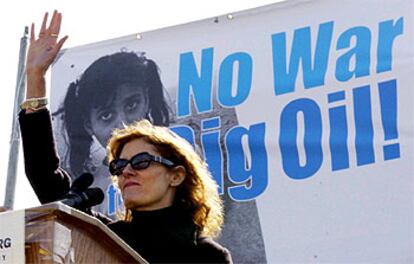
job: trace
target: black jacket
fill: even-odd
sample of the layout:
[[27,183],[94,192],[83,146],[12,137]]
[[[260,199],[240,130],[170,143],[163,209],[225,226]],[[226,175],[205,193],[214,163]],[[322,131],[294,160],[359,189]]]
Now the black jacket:
[[[166,262],[173,263],[232,263],[229,251],[211,239],[199,236],[189,214],[184,209],[177,206],[172,206],[164,209],[146,212],[133,211],[133,218],[132,222],[119,221],[108,223],[108,226],[145,259],[152,263]],[[53,202],[62,198],[70,190],[70,178],[67,172],[59,167],[59,159],[55,147],[49,110],[43,110],[38,112],[27,114],[23,111],[19,113],[19,118],[22,138],[26,175],[41,203]]]
[[121,237],[143,257],[149,261],[157,263],[161,262],[184,263],[231,263],[231,257],[228,251],[217,243],[208,238],[198,236],[194,225],[189,214],[184,210],[175,205],[164,209],[144,212],[133,211],[133,220],[129,223],[122,221],[115,222],[108,225],[111,229]]

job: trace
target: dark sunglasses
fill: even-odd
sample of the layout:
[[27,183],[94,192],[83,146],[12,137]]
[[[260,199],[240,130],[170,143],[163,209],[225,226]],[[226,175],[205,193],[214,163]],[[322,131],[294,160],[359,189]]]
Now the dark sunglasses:
[[159,156],[155,156],[150,154],[147,152],[143,152],[135,155],[129,160],[125,159],[120,159],[120,158],[112,160],[109,165],[109,170],[112,176],[113,175],[120,176],[122,173],[125,167],[129,164],[131,164],[131,167],[136,170],[140,170],[148,168],[151,162],[156,162],[164,165],[168,167],[174,167],[175,163],[169,160]]

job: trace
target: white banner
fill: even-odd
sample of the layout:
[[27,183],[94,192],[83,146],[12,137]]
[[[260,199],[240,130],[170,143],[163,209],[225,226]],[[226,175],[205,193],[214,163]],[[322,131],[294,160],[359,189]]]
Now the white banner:
[[6,264],[25,263],[25,210],[19,210],[17,211],[0,213],[0,264]]
[[111,184],[105,158],[105,143],[114,127],[143,118],[149,118],[155,123],[172,127],[175,131],[200,148],[212,171],[225,201],[226,221],[220,242],[231,250],[235,262],[413,262],[414,212],[413,186],[414,118],[412,79],[414,75],[413,0],[357,0],[337,1],[321,0],[297,1],[293,0],[264,7],[187,24],[129,36],[65,50],[52,69],[52,109],[59,152],[65,167],[75,176],[86,170],[95,175],[96,184],[106,191],[106,199],[98,209],[113,217],[121,203],[120,196]]

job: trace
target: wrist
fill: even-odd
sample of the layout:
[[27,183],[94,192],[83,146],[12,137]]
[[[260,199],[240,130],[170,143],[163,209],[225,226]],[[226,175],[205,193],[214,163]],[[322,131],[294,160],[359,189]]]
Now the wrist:
[[38,98],[45,97],[46,93],[45,88],[45,78],[42,74],[28,73],[27,76],[27,84],[26,97],[27,99],[32,98]]
[[27,77],[27,81],[34,81],[32,82],[44,81],[45,79],[45,75],[40,72],[36,72],[32,71],[33,72],[27,72],[26,77]]
[[27,67],[26,73],[29,78],[30,76],[39,78],[40,77],[44,77],[45,73],[46,72],[42,69],[38,67]]

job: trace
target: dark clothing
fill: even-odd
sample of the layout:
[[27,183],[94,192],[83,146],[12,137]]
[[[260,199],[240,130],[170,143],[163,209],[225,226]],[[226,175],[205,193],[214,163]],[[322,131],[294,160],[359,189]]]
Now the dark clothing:
[[108,225],[112,230],[120,236],[131,246],[136,249],[143,257],[151,262],[198,263],[230,263],[231,259],[229,251],[210,239],[197,236],[196,229],[189,214],[184,210],[175,206],[171,206],[160,210],[141,212],[133,211],[133,220],[129,224],[123,221],[119,221]]
[[60,199],[70,190],[70,177],[66,171],[59,167],[59,158],[56,152],[49,111],[43,110],[36,113],[26,114],[23,110],[19,114],[19,118],[22,140],[24,158],[25,170],[27,177],[35,192],[41,204],[55,201]]
[[[229,251],[211,239],[199,236],[189,213],[184,209],[176,205],[163,209],[145,212],[133,211],[133,218],[131,222],[120,221],[109,223],[108,226],[145,259],[152,263],[166,262],[173,263],[183,263],[187,262],[198,263],[232,263]],[[44,110],[26,115],[23,110],[19,115],[25,162],[26,175],[41,203],[53,202],[62,198],[70,190],[70,178],[66,171],[59,167],[59,159],[55,148],[49,111]]]

